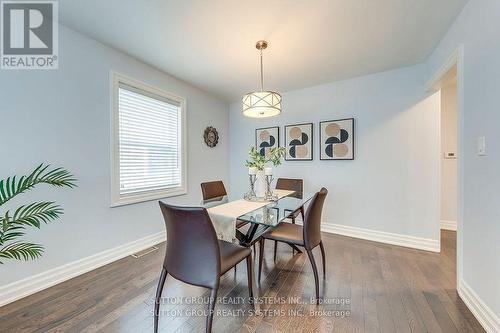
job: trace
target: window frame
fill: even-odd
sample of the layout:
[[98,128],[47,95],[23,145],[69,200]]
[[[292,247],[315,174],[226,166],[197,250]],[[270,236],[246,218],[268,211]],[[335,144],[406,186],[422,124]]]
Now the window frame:
[[[114,71],[110,71],[111,118],[110,119],[111,147],[110,151],[111,155],[111,207],[115,207],[182,195],[187,194],[187,126],[186,122],[187,116],[186,99],[148,84],[121,74]],[[179,104],[180,105],[181,119],[180,129],[181,133],[180,141],[181,185],[173,188],[153,190],[144,192],[125,195],[120,195],[120,167],[119,144],[119,90],[120,84],[126,85],[136,90],[140,93],[152,97],[157,96]]]

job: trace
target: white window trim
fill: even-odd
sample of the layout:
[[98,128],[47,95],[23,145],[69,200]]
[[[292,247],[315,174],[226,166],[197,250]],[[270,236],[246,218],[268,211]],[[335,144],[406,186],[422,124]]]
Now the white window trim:
[[[125,205],[143,202],[187,194],[187,126],[186,122],[187,116],[186,99],[167,92],[145,83],[118,73],[114,71],[110,71],[110,76],[111,116],[110,120],[111,126],[110,130],[111,136],[111,207],[115,207]],[[119,111],[118,90],[120,82],[121,83],[149,93],[171,100],[180,104],[181,111],[181,186],[170,189],[164,189],[136,194],[131,194],[126,196],[120,195],[119,140]]]

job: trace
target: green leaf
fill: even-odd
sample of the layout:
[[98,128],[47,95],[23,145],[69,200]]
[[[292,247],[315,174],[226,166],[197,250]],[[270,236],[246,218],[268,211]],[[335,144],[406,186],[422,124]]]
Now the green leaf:
[[7,231],[8,227],[9,227],[8,223],[10,218],[9,216],[9,212],[8,210],[5,214],[4,218],[2,220],[2,228],[3,232]]
[[[63,213],[62,208],[53,202],[36,202],[30,204],[21,206],[16,209],[12,215],[8,211],[0,215],[0,264],[4,264],[2,258],[6,259],[27,260],[32,260],[41,256],[44,248],[40,245],[16,240],[25,235],[26,228],[31,227],[40,228],[42,223],[47,223],[56,219]],[[60,187],[67,187],[72,188],[76,186],[76,179],[66,170],[62,168],[56,168],[51,170],[49,165],[40,164],[28,175],[23,175],[20,177],[14,176],[0,180],[0,206],[1,206],[16,196],[42,183]]]
[[14,227],[10,229],[5,233],[0,233],[0,246],[5,244],[15,239],[25,235],[26,234],[22,231],[17,231],[23,228],[18,227]]
[[[8,230],[13,226],[18,226],[22,228],[29,226],[40,228],[41,223],[47,223],[58,218],[63,212],[62,208],[53,202],[42,202],[36,203],[34,203],[20,207],[15,211],[13,216],[9,218],[8,214],[9,212],[6,213],[6,217],[2,219],[2,225],[4,226],[4,232]],[[8,228],[5,228],[6,224]]]
[[1,201],[5,198],[7,198],[7,196],[4,189],[4,180],[0,180],[0,201]]
[[23,260],[27,261],[28,260],[32,260],[38,258],[42,255],[44,249],[41,245],[30,243],[16,242],[11,244],[0,249],[0,264],[4,264],[2,258],[9,259]]
[[37,184],[44,183],[60,187],[67,187],[71,188],[76,187],[76,180],[73,175],[63,168],[58,168],[47,171],[50,165],[39,164],[32,173],[26,176],[21,176],[17,182],[16,180],[16,176],[10,177],[4,180],[0,180],[0,206],[4,204],[15,196],[24,192],[32,188]]

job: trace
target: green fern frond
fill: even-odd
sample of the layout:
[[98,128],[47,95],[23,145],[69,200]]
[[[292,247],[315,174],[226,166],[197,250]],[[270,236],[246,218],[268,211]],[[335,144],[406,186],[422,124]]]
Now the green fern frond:
[[38,184],[43,183],[61,187],[68,187],[72,188],[76,186],[76,179],[66,170],[62,168],[58,168],[47,171],[50,165],[44,165],[42,162],[31,174],[23,176],[16,181],[16,176],[10,177],[6,179],[0,180],[0,206],[2,205],[17,195],[24,192]]
[[[56,219],[63,213],[62,208],[53,202],[36,202],[31,204],[21,206],[14,211],[13,215],[8,211],[4,214],[0,215],[0,264],[3,264],[4,259],[31,260],[40,257],[43,253],[43,247],[40,245],[15,240],[25,235],[25,228],[32,227],[40,228],[42,223],[47,223]],[[49,165],[40,164],[32,173],[19,177],[15,176],[0,180],[0,207],[14,197],[32,188],[38,184],[43,183],[60,187],[67,187],[72,188],[76,186],[76,179],[66,170],[62,168],[49,169]]]
[[14,228],[10,228],[7,232],[0,232],[0,246],[2,246],[8,242],[25,235],[25,232],[19,230],[24,230],[24,228],[16,227],[12,227]]
[[11,244],[0,249],[0,264],[3,264],[2,258],[9,259],[25,260],[26,261],[35,259],[39,257],[43,254],[44,249],[41,245],[30,243],[15,242]]
[[11,218],[8,210],[4,217],[0,218],[0,223],[1,227],[0,232],[0,246],[12,240],[25,234],[23,231],[26,227],[30,226],[40,228],[41,223],[47,223],[58,218],[63,212],[61,208],[53,202],[42,202],[38,203],[33,203],[29,205],[19,207]]
[[8,222],[9,225],[32,226],[39,228],[41,223],[48,223],[49,221],[57,219],[63,212],[62,208],[53,202],[41,202],[37,203],[34,203],[24,206],[19,207],[15,212],[11,219]]

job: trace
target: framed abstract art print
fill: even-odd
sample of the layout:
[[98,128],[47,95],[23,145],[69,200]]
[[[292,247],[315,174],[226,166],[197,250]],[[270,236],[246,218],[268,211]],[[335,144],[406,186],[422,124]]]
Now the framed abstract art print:
[[255,133],[255,137],[256,147],[259,152],[262,156],[265,156],[267,151],[271,148],[275,148],[279,147],[279,127],[270,127],[266,128],[262,128],[256,129]]
[[319,131],[320,129],[320,160],[354,160],[354,118],[348,118],[344,119],[325,121],[320,122]]
[[313,160],[313,123],[305,123],[303,124],[289,125],[285,126],[285,145],[286,151],[285,156],[285,160],[290,161]]

